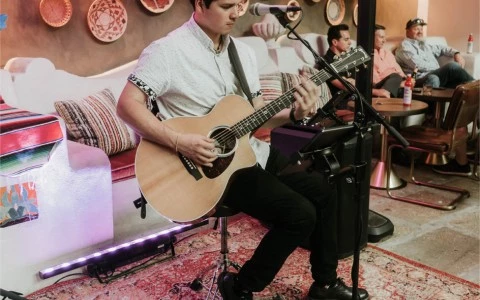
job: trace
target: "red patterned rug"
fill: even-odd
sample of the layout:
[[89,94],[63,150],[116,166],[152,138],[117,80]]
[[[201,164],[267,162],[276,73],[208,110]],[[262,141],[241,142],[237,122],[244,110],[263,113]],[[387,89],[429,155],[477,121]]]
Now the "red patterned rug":
[[[46,299],[100,299],[205,299],[206,289],[196,292],[189,287],[189,283],[203,270],[219,257],[219,232],[211,230],[192,236],[178,242],[175,246],[176,256],[172,259],[161,261],[130,275],[116,279],[106,284],[99,283],[96,278],[84,277],[58,283],[31,294],[26,298],[39,300]],[[359,285],[366,288],[371,295],[370,299],[436,299],[480,299],[480,286],[370,245],[361,251]],[[304,299],[312,281],[309,270],[308,251],[299,248],[289,258],[272,283],[263,292],[255,294],[255,299],[272,299],[276,294],[283,295],[284,299]],[[249,258],[266,230],[260,223],[247,216],[229,224],[230,239],[229,237],[230,258],[241,264]],[[350,284],[351,257],[340,262],[337,274]],[[211,273],[203,279],[207,281]]]

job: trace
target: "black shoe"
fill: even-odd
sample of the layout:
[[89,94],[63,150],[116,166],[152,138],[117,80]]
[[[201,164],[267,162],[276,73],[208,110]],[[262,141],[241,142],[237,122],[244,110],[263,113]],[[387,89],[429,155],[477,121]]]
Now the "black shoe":
[[471,169],[469,164],[463,165],[459,165],[457,161],[453,159],[444,165],[435,166],[431,169],[436,172],[442,174],[449,175],[468,176],[472,175]]
[[[330,300],[352,300],[352,288],[346,286],[342,279],[338,278],[334,283],[329,285],[323,286],[319,285],[314,282],[310,288],[308,295],[308,299],[311,300],[329,299]],[[368,292],[364,289],[358,288],[358,299],[365,300],[369,298]]]
[[253,296],[252,292],[240,290],[239,291],[235,290],[236,273],[228,272],[222,272],[219,276],[217,282],[219,290],[223,300],[252,300]]

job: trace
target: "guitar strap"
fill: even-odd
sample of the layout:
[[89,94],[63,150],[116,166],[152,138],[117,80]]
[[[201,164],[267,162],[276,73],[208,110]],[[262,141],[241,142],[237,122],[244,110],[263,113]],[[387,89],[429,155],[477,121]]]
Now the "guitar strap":
[[241,62],[239,58],[237,50],[232,38],[230,38],[230,42],[228,47],[228,51],[229,57],[234,69],[234,71],[236,75],[239,80],[242,90],[247,97],[251,105],[253,106],[252,98],[252,94],[248,85]]

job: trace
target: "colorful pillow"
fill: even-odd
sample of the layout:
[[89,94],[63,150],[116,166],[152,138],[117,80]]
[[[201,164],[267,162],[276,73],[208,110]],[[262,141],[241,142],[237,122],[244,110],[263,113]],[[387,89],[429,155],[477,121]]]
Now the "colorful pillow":
[[102,149],[108,155],[110,155],[134,148],[136,144],[135,132],[126,126],[124,122],[117,117],[116,112],[116,104],[114,96],[109,89],[105,89],[97,93],[81,99],[58,101],[54,103],[55,108],[60,116],[64,119],[69,139],[84,144]]
[[[265,74],[260,74],[260,83],[262,94],[262,96],[267,103],[272,101],[276,99],[282,95],[282,78],[280,72]],[[270,142],[270,136],[271,128],[259,128],[254,132],[254,136],[259,139],[266,142]]]
[[281,75],[278,71],[277,73],[265,74],[261,74],[260,77],[260,84],[263,97],[267,102],[271,101],[276,99],[282,95],[282,77]]
[[[285,92],[292,88],[296,85],[300,83],[300,75],[286,73],[282,73],[283,83],[284,92]],[[318,107],[324,106],[327,101],[331,99],[332,96],[327,84],[325,82],[320,85],[320,91]],[[302,74],[310,78],[312,76],[320,72],[316,69],[307,65],[305,65],[298,71]]]

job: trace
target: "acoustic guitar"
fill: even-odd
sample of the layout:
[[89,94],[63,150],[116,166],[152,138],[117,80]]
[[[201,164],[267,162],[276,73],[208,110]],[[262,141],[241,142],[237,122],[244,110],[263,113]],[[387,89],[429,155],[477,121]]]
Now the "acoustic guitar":
[[[198,166],[186,157],[167,147],[142,139],[138,147],[135,162],[135,172],[142,194],[150,205],[159,213],[171,221],[178,223],[195,223],[213,214],[217,205],[221,202],[225,191],[234,173],[241,169],[256,165],[256,157],[249,143],[250,133],[258,128],[280,111],[290,106],[294,99],[293,95],[296,90],[292,88],[284,94],[266,105],[259,110],[255,111],[248,101],[237,95],[229,95],[220,100],[216,106],[205,116],[193,117],[178,117],[165,120],[166,125],[176,131],[183,133],[195,133],[207,136],[215,140],[218,157],[213,163],[213,167]],[[339,73],[370,61],[370,57],[360,46],[342,55],[332,65]],[[329,79],[331,75],[323,69],[309,79],[318,85]]]

